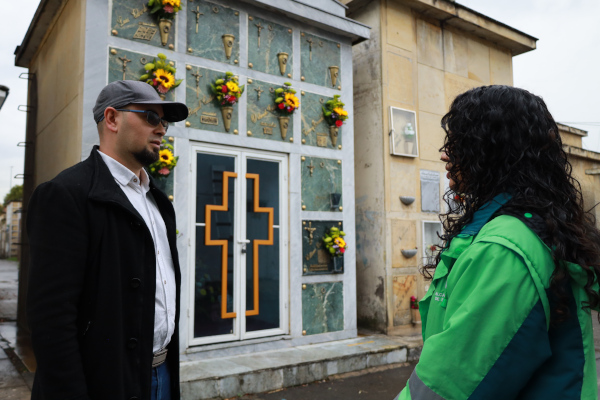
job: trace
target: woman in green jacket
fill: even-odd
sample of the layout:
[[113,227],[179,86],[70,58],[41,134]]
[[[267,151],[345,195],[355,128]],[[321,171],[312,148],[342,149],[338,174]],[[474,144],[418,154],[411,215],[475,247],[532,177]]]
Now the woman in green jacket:
[[443,248],[432,265],[425,266],[424,274],[432,279],[427,293],[420,303],[424,344],[420,359],[404,390],[397,396],[399,400],[534,399],[597,399],[597,379],[590,309],[599,309],[600,296],[597,278],[600,274],[600,234],[590,213],[584,211],[581,191],[561,142],[558,128],[542,99],[524,90],[506,86],[489,86],[472,89],[457,97],[441,121],[446,134],[441,159],[446,162],[451,191],[446,195],[450,210],[443,217],[445,229]]

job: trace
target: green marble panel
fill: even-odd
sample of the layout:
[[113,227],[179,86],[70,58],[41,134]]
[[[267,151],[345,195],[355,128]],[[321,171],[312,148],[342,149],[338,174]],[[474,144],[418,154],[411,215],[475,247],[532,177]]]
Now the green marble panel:
[[[343,272],[343,257],[333,258],[325,247],[322,239],[329,228],[333,226],[339,227],[340,230],[343,230],[342,222],[337,221],[303,221],[302,231],[303,243],[302,241],[303,264],[303,275],[338,274]],[[333,264],[335,259],[336,265]]]
[[221,108],[217,105],[211,90],[210,84],[218,78],[225,76],[225,72],[211,70],[190,65],[191,69],[186,69],[186,105],[188,106],[190,113],[186,121],[189,122],[189,127],[206,130],[225,133],[234,133],[238,128],[238,108],[239,104],[234,105],[229,132],[225,130]]
[[[147,5],[148,1],[138,0],[112,0],[111,25],[111,31],[117,31],[116,36],[127,39],[160,47],[166,47],[174,44],[177,17],[172,20],[167,42],[164,46],[161,43],[161,38],[159,22],[155,16],[150,13]],[[178,13],[185,13],[185,8]],[[185,7],[185,2],[181,1],[182,6]]]
[[[239,42],[240,38],[239,27],[239,12],[230,8],[204,1],[189,2],[187,10],[181,10],[187,14],[187,52],[192,55],[234,65],[234,61],[239,60]],[[234,35],[230,58],[227,57],[225,47],[223,35]]]
[[[248,46],[249,52],[248,57],[249,61],[252,65],[252,69],[270,74],[292,78],[293,53],[292,48],[292,29],[288,27],[266,20],[259,18],[250,16],[248,23]],[[287,53],[287,60],[284,65],[284,73],[281,72],[279,61],[279,53]],[[282,54],[282,60],[286,56]],[[260,32],[260,44],[259,41],[259,30]]]
[[301,175],[302,205],[305,206],[304,210],[309,211],[341,211],[343,205],[341,196],[342,190],[342,166],[338,160],[310,157],[303,157]]
[[344,319],[343,282],[331,282],[325,283],[305,284],[306,288],[302,290],[302,324],[305,335],[310,335],[344,330]]
[[[305,82],[327,87],[340,89],[342,84],[341,77],[341,57],[340,44],[335,42],[302,32],[301,35],[301,72]],[[335,71],[330,70],[330,67],[337,67],[337,77],[332,79],[332,75]]]
[[[177,170],[180,166],[175,166],[171,173],[165,177],[155,178],[154,179],[155,186],[164,192],[168,196],[174,195],[174,177]],[[169,142],[170,136],[165,136],[164,139]],[[171,146],[172,144],[176,152],[175,148],[174,142],[170,142]],[[176,153],[173,155],[177,156]]]
[[[275,111],[273,91],[281,86],[280,85],[257,80],[253,80],[252,84],[246,84],[247,96],[247,129],[252,133],[252,137],[289,142],[293,135],[293,115],[289,117],[287,132],[285,139],[283,136],[279,118],[281,116]],[[280,122],[284,124],[284,121]]]
[[324,118],[322,108],[324,103],[332,99],[328,97],[306,92],[301,97],[301,116],[302,122],[301,124],[303,144],[321,147],[338,149],[342,144],[342,133],[343,127],[338,128],[338,133],[335,145],[333,144],[332,137],[330,133],[330,129]]
[[[109,83],[120,80],[139,80],[139,77],[145,74],[144,65],[149,62],[158,57],[155,55],[144,54],[116,48],[109,48],[109,68],[108,79]],[[175,98],[174,90],[170,90],[165,96],[165,100],[174,102]],[[176,67],[174,61],[166,60],[173,63],[172,65]],[[112,53],[116,51],[116,55]]]

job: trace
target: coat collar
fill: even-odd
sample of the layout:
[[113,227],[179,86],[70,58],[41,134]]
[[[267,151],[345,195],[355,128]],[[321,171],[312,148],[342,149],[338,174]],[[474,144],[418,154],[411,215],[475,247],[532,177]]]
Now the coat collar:
[[141,222],[143,219],[127,198],[121,189],[102,158],[98,152],[99,146],[95,145],[93,148],[88,159],[84,161],[93,169],[94,173],[92,178],[91,189],[89,193],[89,198],[96,201],[108,203],[115,203],[123,207],[132,214],[136,216]]

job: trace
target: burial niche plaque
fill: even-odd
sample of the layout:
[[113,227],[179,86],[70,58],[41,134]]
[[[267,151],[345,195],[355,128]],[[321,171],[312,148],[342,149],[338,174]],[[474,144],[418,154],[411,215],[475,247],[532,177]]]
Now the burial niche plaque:
[[313,221],[302,221],[302,235],[303,275],[340,274],[344,272],[343,267],[343,257],[338,257],[338,261],[334,263],[334,258],[326,248],[323,242],[323,238],[328,229],[335,226],[343,231],[343,224],[339,221]]

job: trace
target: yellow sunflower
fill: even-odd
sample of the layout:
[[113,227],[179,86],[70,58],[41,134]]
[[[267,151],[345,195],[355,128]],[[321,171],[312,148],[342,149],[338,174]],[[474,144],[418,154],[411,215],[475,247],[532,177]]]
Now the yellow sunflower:
[[174,7],[179,7],[180,5],[180,0],[163,0],[162,3],[164,5],[170,5]]
[[235,93],[239,92],[239,87],[236,83],[229,81],[231,82],[227,82],[226,85],[230,92],[234,92]]
[[167,149],[162,149],[164,150],[160,150],[159,155],[159,160],[163,163],[170,165],[174,159],[173,155],[171,151]]
[[344,248],[346,245],[345,241],[341,238],[339,237],[334,239],[334,243],[338,245],[339,247]]
[[285,93],[285,100],[287,105],[296,108],[300,107],[299,106],[299,101],[297,97],[294,94],[290,93]]
[[337,114],[342,116],[346,116],[348,115],[347,111],[342,108],[338,107],[337,107],[332,110]]
[[161,84],[167,89],[171,88],[175,83],[175,79],[173,75],[169,72],[164,70],[165,69],[157,69],[155,73],[156,78],[160,84]]

